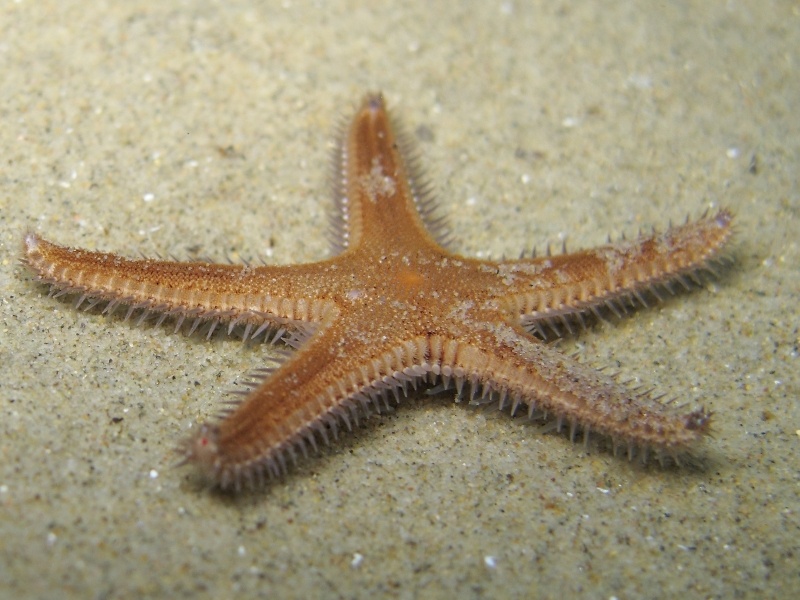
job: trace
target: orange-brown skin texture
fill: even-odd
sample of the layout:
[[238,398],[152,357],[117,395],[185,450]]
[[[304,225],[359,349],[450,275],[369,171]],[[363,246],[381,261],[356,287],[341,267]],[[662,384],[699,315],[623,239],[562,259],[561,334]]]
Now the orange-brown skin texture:
[[701,409],[686,412],[637,392],[557,351],[528,333],[602,309],[616,310],[622,304],[710,266],[732,235],[732,216],[726,211],[658,233],[566,255],[495,261],[466,258],[446,250],[429,231],[442,233],[426,193],[417,188],[412,166],[402,152],[407,143],[396,136],[380,94],[367,97],[342,136],[337,157],[337,256],[319,262],[292,266],[253,266],[124,259],[116,255],[61,247],[31,233],[25,236],[24,263],[59,292],[108,303],[107,309],[128,305],[128,316],[138,310],[194,321],[245,327],[245,338],[268,327],[296,332],[292,344],[300,347],[275,370],[262,377],[242,401],[220,418],[199,427],[183,447],[186,457],[221,487],[236,487],[284,472],[287,456],[292,457],[374,409],[419,383],[470,386],[472,400],[543,412],[572,427],[605,435],[632,455],[634,451],[677,459],[708,431],[710,414]]

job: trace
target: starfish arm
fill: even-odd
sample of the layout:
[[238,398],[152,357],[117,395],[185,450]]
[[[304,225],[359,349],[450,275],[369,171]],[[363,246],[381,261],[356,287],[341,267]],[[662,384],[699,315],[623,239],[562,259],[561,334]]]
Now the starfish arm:
[[[224,489],[258,485],[265,479],[279,476],[286,472],[289,460],[294,463],[299,455],[307,455],[309,448],[316,449],[319,442],[329,443],[331,437],[336,438],[340,428],[352,429],[362,417],[381,410],[405,395],[409,385],[414,386],[432,370],[426,359],[429,346],[425,337],[410,338],[404,341],[380,344],[359,343],[351,338],[346,342],[347,334],[343,327],[324,323],[303,345],[273,372],[255,375],[258,385],[231,409],[224,412],[216,420],[200,425],[181,447],[186,462],[196,463],[207,479]],[[367,348],[371,348],[369,361],[353,359]]]
[[181,263],[149,259],[131,260],[113,254],[63,247],[29,233],[24,238],[23,261],[43,282],[51,284],[55,295],[73,294],[78,297],[77,306],[90,299],[90,306],[106,301],[105,313],[111,313],[118,305],[127,305],[127,319],[137,310],[142,310],[141,319],[154,312],[176,317],[178,329],[187,317],[193,321],[192,331],[203,321],[228,322],[230,332],[236,324],[244,324],[247,337],[255,326],[254,337],[269,326],[296,327],[296,321],[319,322],[331,303],[312,294],[314,271],[321,269],[318,265],[305,265],[306,271],[284,267],[234,265],[199,262]]
[[694,277],[696,272],[709,267],[720,255],[733,233],[732,214],[722,209],[713,216],[704,218],[630,241],[623,241],[576,253],[536,259],[523,259],[498,264],[498,274],[505,279],[507,286],[502,293],[510,310],[521,317],[526,327],[536,327],[537,322],[550,320],[588,311],[594,311],[605,306],[617,313],[615,302],[635,297],[644,304],[644,293],[651,292],[657,295],[657,288],[677,281],[688,287],[685,277]]
[[349,126],[343,133],[335,156],[334,191],[338,206],[338,214],[333,223],[336,250],[351,250],[359,246],[384,243],[386,231],[391,231],[394,240],[404,245],[412,241],[414,247],[438,248],[435,240],[444,238],[444,223],[435,215],[436,210],[427,186],[416,178],[419,169],[414,160],[409,158],[409,142],[407,137],[397,134],[380,94],[373,94],[366,97]]
[[[638,451],[644,461],[649,451],[654,451],[660,461],[667,457],[676,461],[689,452],[708,430],[710,423],[710,414],[701,408],[682,413],[675,407],[659,401],[648,392],[637,392],[598,371],[568,357],[512,326],[496,326],[493,330],[478,336],[480,344],[461,344],[456,354],[457,358],[450,368],[464,381],[471,383],[470,400],[475,405],[497,400],[500,410],[509,404],[512,416],[522,404],[526,406],[529,418],[539,413],[555,418],[556,427],[559,431],[564,423],[569,425],[571,439],[580,428],[587,443],[590,431],[612,438],[615,454],[620,446],[625,446],[630,458]],[[490,353],[484,350],[493,342],[496,350]]]

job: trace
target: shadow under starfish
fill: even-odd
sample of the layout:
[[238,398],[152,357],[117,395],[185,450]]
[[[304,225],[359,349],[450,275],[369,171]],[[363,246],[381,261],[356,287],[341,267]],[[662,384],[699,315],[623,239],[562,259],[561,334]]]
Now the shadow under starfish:
[[127,259],[116,255],[58,246],[30,232],[24,237],[24,262],[57,295],[76,294],[76,306],[106,302],[104,313],[126,304],[126,319],[141,310],[140,321],[152,313],[177,319],[176,332],[188,318],[193,332],[200,323],[210,322],[209,335],[223,322],[229,333],[241,326],[245,340],[269,331],[295,349],[276,367],[256,371],[241,398],[212,421],[198,426],[181,447],[186,462],[196,464],[205,476],[220,487],[238,489],[284,473],[288,463],[356,422],[419,386],[454,387],[460,398],[467,390],[471,403],[495,402],[513,414],[523,407],[531,417],[542,413],[553,418],[558,429],[568,423],[572,439],[578,429],[610,437],[615,452],[624,447],[628,455],[680,461],[709,430],[711,414],[701,407],[688,411],[628,386],[563,354],[534,337],[581,320],[585,314],[614,312],[678,283],[688,288],[701,270],[711,270],[732,235],[732,215],[725,210],[665,231],[570,254],[495,261],[463,257],[446,249],[446,230],[427,187],[421,183],[406,138],[395,133],[380,94],[367,96],[338,141],[334,180],[338,212],[333,223],[334,257],[319,262],[286,266],[259,266]]

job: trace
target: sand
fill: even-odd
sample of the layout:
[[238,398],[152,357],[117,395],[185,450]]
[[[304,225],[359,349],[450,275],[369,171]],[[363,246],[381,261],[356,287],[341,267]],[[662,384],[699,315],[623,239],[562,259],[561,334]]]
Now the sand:
[[[798,349],[800,104],[800,11],[790,2],[468,3],[315,3],[165,2],[5,2],[0,9],[0,407],[0,596],[21,598],[262,597],[347,598],[372,597],[785,597],[800,584]],[[300,262],[327,257],[328,165],[332,134],[365,92],[380,89],[418,144],[461,253],[477,256],[515,255],[534,246],[584,247],[726,205],[738,215],[734,266],[717,281],[562,344],[585,360],[714,411],[714,430],[696,468],[670,469],[632,464],[601,449],[591,451],[503,413],[474,410],[445,398],[414,396],[260,491],[228,497],[201,487],[190,468],[175,468],[174,448],[193,422],[215,414],[222,394],[249,370],[267,362],[274,349],[217,336],[211,340],[73,310],[69,301],[52,299],[17,262],[23,233],[31,229],[61,243],[124,253]]]

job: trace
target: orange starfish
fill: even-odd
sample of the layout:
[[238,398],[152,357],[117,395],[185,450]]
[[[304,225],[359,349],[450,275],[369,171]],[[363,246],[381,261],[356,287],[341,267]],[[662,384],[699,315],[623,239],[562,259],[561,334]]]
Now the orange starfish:
[[615,312],[677,282],[689,287],[687,278],[711,266],[732,234],[732,215],[726,211],[658,233],[571,254],[496,261],[465,258],[443,248],[444,228],[425,185],[415,175],[416,165],[406,157],[407,141],[394,133],[381,95],[368,96],[343,134],[337,153],[335,192],[339,210],[334,229],[336,256],[319,262],[293,266],[258,266],[126,259],[116,255],[62,247],[29,232],[24,239],[24,261],[56,295],[76,294],[77,304],[105,302],[104,314],[127,304],[126,319],[136,312],[177,318],[176,331],[188,317],[193,332],[200,323],[226,323],[228,332],[241,325],[245,340],[273,328],[295,351],[276,368],[258,370],[242,400],[211,423],[200,425],[182,447],[185,457],[222,488],[237,488],[286,472],[286,462],[351,423],[421,384],[469,389],[469,399],[476,403],[495,402],[513,414],[523,405],[529,415],[551,415],[559,429],[565,421],[573,438],[577,428],[609,437],[617,450],[679,460],[709,429],[710,413],[701,408],[687,412],[627,386],[560,353],[530,333],[580,321],[585,313]]

